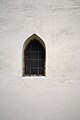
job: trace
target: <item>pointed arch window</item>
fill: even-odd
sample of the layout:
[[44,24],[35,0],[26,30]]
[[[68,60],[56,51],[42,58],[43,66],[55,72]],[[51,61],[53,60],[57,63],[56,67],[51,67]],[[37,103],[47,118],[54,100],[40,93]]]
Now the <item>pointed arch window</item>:
[[45,76],[45,48],[44,47],[39,40],[34,38],[35,39],[30,40],[26,47],[25,46],[24,53],[24,74],[22,75],[26,76],[30,76],[32,75],[39,76]]

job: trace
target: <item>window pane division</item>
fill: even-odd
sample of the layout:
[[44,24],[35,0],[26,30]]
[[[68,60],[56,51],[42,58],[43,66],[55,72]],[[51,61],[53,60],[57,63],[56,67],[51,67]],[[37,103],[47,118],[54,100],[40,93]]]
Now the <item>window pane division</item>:
[[24,56],[25,63],[24,61],[25,65],[25,75],[31,75],[29,76],[34,75],[38,75],[36,76],[43,75],[44,77],[45,73],[45,49],[44,48],[39,41],[34,39],[35,40],[30,41],[30,42],[26,48],[25,48],[24,52],[25,58]]

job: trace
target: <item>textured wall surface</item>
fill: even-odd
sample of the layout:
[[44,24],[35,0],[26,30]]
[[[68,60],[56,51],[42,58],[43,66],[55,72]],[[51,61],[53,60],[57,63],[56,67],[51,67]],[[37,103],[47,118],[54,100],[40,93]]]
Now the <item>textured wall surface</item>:
[[[0,0],[0,120],[80,120],[80,0],[18,0]],[[26,39],[35,33],[45,42],[46,46],[46,77],[22,77],[22,48],[24,43]]]

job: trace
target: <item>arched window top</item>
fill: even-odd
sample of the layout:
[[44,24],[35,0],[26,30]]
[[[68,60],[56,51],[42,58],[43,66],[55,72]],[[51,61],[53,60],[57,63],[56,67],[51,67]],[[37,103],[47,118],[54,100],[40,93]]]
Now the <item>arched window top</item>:
[[46,54],[45,45],[42,39],[35,34],[34,34],[28,38],[25,42],[23,48],[23,56],[24,54],[23,59],[24,57],[23,62],[23,76],[29,76],[33,75],[40,76],[45,76],[45,58]]
[[32,35],[24,42],[23,49],[24,50],[26,46],[27,46],[30,41],[35,39],[39,41],[44,48],[45,50],[46,48],[44,41],[38,36],[39,35],[34,34]]

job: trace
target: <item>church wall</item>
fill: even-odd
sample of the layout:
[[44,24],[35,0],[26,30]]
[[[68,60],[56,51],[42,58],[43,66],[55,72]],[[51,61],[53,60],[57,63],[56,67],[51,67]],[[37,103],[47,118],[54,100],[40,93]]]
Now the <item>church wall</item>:
[[[36,1],[30,0],[21,0],[17,1],[17,0],[12,1],[8,0],[4,1],[1,0],[0,3],[0,120],[57,120],[80,120],[80,112],[79,114],[80,108],[80,80],[79,82],[80,76],[80,32],[79,34],[80,28],[80,0],[61,0],[63,1],[55,0],[34,0]],[[33,34],[38,35],[44,42],[46,46],[46,76],[42,77],[43,76],[37,77],[39,76],[29,77],[30,76],[24,77],[22,75],[23,70],[22,67],[23,61],[23,56],[22,54],[24,42]]]

